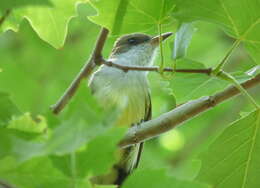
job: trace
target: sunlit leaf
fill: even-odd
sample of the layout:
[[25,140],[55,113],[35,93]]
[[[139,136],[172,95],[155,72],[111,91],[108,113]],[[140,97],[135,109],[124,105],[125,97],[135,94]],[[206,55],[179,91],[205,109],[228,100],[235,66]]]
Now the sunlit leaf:
[[19,25],[24,18],[28,20],[32,27],[37,33],[41,39],[49,43],[56,48],[61,48],[64,44],[67,33],[68,27],[68,23],[71,19],[71,18],[76,16],[76,5],[81,2],[85,2],[88,0],[69,0],[62,2],[62,4],[60,0],[50,0],[52,7],[40,6],[31,6],[21,7],[14,10],[11,13],[6,19],[2,26],[1,25],[0,31],[4,31],[9,30],[18,31]]
[[25,113],[25,114],[21,116],[15,117],[9,122],[8,128],[13,129],[14,129],[22,131],[36,133],[41,133],[45,130],[47,129],[47,124],[45,119],[43,116],[39,116],[35,119],[32,119],[31,115],[29,113]]
[[141,0],[143,1],[135,0],[118,0],[112,1],[100,0],[102,1],[90,0],[91,4],[98,10],[98,15],[89,17],[91,21],[95,23],[103,26],[111,30],[111,33],[117,35],[121,33],[125,33],[138,32],[150,30],[157,30],[157,25],[165,23],[166,20],[169,21],[172,12],[175,6],[173,1],[169,0],[158,1],[156,0]]

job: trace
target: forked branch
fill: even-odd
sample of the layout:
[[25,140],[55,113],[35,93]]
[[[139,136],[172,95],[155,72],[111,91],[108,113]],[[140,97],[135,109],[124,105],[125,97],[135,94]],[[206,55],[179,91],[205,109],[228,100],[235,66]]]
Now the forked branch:
[[101,56],[102,50],[109,32],[106,28],[102,28],[101,30],[98,38],[93,52],[90,58],[72,82],[70,86],[68,87],[64,93],[60,98],[57,103],[52,106],[51,108],[54,114],[58,114],[65,106],[76,92],[80,84],[83,79],[88,77],[92,72],[96,66],[100,64],[101,59],[102,55]]

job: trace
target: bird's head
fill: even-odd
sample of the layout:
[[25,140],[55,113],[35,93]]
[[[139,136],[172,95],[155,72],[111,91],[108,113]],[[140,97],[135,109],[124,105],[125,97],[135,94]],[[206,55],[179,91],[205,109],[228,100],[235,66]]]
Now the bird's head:
[[[163,41],[173,34],[170,32],[166,33],[165,33],[160,36],[160,35],[153,37],[149,35],[140,33],[137,33],[125,35],[117,39],[115,43],[110,58],[121,56],[131,59],[138,59],[146,64],[145,61],[147,59],[151,59],[154,55],[154,53],[160,42],[160,40]],[[142,65],[140,63],[136,63],[134,64],[138,64]]]

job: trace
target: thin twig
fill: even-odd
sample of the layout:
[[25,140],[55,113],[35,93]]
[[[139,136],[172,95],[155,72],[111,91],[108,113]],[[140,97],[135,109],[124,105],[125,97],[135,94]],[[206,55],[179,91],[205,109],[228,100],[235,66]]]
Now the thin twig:
[[[219,92],[212,96],[203,97],[199,99],[188,102],[174,109],[169,112],[163,114],[157,118],[143,123],[138,126],[133,127],[129,129],[126,135],[119,144],[120,147],[127,147],[134,144],[139,143],[144,141],[158,136],[172,129],[186,121],[191,119],[205,111],[210,109],[215,106],[231,98],[240,93],[240,92],[235,86],[230,86],[223,91]],[[243,88],[248,89],[254,87],[260,83],[260,73],[258,75],[251,79],[241,84]]]
[[10,15],[11,11],[10,9],[9,9],[5,11],[3,15],[0,19],[0,28],[1,26],[9,15]]
[[[160,72],[160,68],[156,66],[151,66],[147,67],[143,66],[129,66],[117,64],[110,61],[107,61],[103,59],[102,62],[104,64],[107,66],[108,66],[120,69],[124,71],[124,72],[133,71],[145,71]],[[210,75],[212,71],[212,69],[211,68],[205,69],[175,69],[168,67],[166,67],[161,70],[164,72],[172,72],[189,73],[200,73]]]
[[2,181],[0,181],[0,187],[7,188],[12,188],[12,186],[11,186],[6,183]]
[[61,97],[56,104],[54,104],[51,108],[54,114],[58,114],[65,106],[74,95],[78,88],[82,80],[83,79],[88,77],[92,72],[96,65],[99,65],[102,58],[100,57],[102,57],[101,53],[107,37],[109,31],[105,28],[102,28],[101,30],[95,46],[95,48],[90,58],[72,82],[71,84],[64,93]]

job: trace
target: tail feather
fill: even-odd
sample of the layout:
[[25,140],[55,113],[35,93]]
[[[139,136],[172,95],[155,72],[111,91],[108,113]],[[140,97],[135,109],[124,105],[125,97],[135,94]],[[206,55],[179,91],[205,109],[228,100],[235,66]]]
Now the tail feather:
[[[141,154],[143,149],[143,143],[140,143],[125,149],[124,149],[121,163],[115,165],[114,169],[116,170],[117,176],[116,181],[115,179],[114,184],[118,185],[120,187],[129,174],[130,175],[133,170],[138,167],[141,158]],[[126,159],[128,160],[125,160]]]
[[[117,173],[117,177],[115,182],[113,183],[119,186],[120,187],[129,174],[136,168],[138,167],[140,161],[144,144],[143,142],[130,147],[123,150],[124,155],[122,157],[123,161],[125,159],[129,159],[130,156],[130,160],[128,160],[128,165],[127,162],[123,166],[122,164],[116,168]],[[146,99],[146,106],[145,110],[146,110],[144,119],[141,122],[150,120],[152,115],[152,110],[151,112],[152,107],[151,102],[150,93],[148,93],[148,97]],[[130,165],[129,163],[130,161]]]

